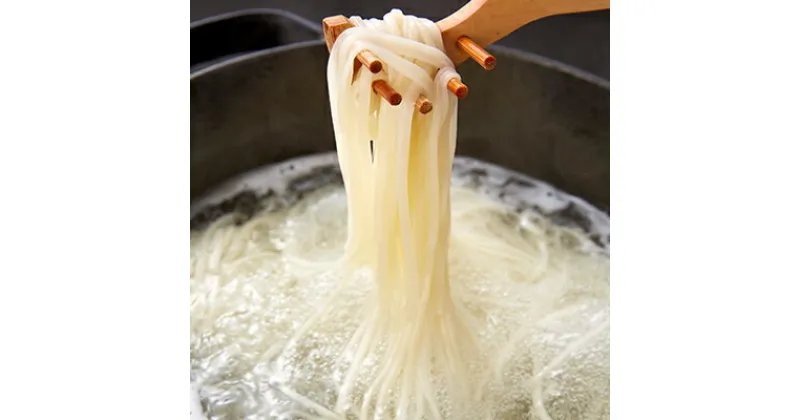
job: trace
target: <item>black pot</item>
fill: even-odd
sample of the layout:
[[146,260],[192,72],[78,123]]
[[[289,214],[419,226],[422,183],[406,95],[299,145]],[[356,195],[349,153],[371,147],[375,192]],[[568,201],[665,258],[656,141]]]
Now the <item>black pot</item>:
[[[259,9],[219,16],[193,24],[191,30],[191,195],[193,200],[225,180],[261,166],[298,156],[335,150],[325,74],[328,52],[322,40],[321,25],[282,11]],[[489,48],[499,61],[496,69],[488,73],[472,62],[458,68],[470,90],[470,96],[460,102],[457,153],[497,164],[547,182],[569,193],[583,198],[601,210],[609,212],[609,82],[573,68],[532,54],[501,47]]]

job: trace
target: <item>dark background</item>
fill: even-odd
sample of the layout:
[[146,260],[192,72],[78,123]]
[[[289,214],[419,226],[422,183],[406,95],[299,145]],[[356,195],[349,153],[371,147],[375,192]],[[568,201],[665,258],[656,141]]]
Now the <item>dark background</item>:
[[[609,10],[571,15],[550,17],[532,23],[501,40],[498,44],[531,52],[572,65],[607,80],[609,79]],[[427,18],[436,21],[454,12],[467,3],[467,0],[191,0],[191,20],[195,21],[222,13],[251,8],[276,8],[289,11],[315,22],[320,22],[324,17],[340,14],[347,16],[357,15],[366,18],[379,18],[393,8],[400,8],[404,13]]]

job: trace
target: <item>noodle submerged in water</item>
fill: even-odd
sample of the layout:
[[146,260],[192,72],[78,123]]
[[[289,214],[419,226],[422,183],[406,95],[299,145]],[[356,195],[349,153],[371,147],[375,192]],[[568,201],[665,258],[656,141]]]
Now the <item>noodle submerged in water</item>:
[[[446,81],[458,76],[444,52],[436,24],[393,11],[382,20],[352,19],[357,27],[344,32],[331,49],[328,78],[339,165],[344,186],[324,186],[294,204],[279,196],[266,199],[264,209],[245,222],[236,214],[225,215],[203,230],[192,231],[192,374],[212,418],[310,418],[483,419],[487,418],[592,419],[608,417],[608,255],[580,230],[555,225],[534,210],[517,211],[467,185],[452,187],[457,101],[446,89]],[[367,48],[386,63],[389,83],[407,99],[395,108],[371,93],[375,75],[361,70],[351,85],[354,55]],[[432,113],[417,114],[412,100],[423,93],[435,104]]]

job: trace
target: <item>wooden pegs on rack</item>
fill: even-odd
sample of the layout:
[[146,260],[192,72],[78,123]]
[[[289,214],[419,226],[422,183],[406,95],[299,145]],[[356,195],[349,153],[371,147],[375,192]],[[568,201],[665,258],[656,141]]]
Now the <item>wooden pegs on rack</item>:
[[[325,39],[329,52],[336,41],[336,39],[346,30],[356,26],[349,19],[342,15],[338,15],[323,19],[323,31]],[[354,81],[362,65],[367,67],[370,72],[376,74],[382,71],[383,65],[381,61],[367,49],[358,53],[353,64],[353,79]],[[397,92],[384,80],[375,80],[372,85],[373,90],[392,105],[395,106],[400,104],[402,100],[402,96]]]
[[[330,51],[338,36],[347,29],[354,27],[353,23],[343,15],[339,15],[323,19],[323,28],[324,36],[328,50]],[[354,77],[362,65],[366,66],[372,73],[379,73],[383,67],[382,63],[375,55],[366,50],[358,53],[354,62]]]
[[383,68],[382,62],[374,55],[370,52],[368,50],[364,50],[357,54],[358,61],[368,68],[370,72],[375,74],[380,72]]
[[416,101],[415,106],[418,111],[423,115],[428,113],[432,110],[433,106],[432,102],[428,98],[423,95],[419,95],[418,99]]
[[486,70],[492,70],[496,64],[496,58],[490,54],[478,44],[468,37],[466,36],[462,36],[457,40],[457,44],[460,49],[466,53]]
[[354,27],[353,23],[347,18],[341,15],[333,16],[322,19],[322,32],[325,37],[325,43],[328,47],[328,52],[333,48],[333,44],[342,32]]
[[372,84],[373,91],[379,95],[383,98],[393,106],[397,106],[402,102],[402,98],[401,94],[394,90],[385,80],[379,79],[380,80],[375,80]]
[[338,15],[323,19],[323,32],[328,50],[330,51],[339,35],[347,29],[354,27],[354,25],[344,15]]
[[[349,19],[342,15],[323,18],[323,33],[329,52],[339,36],[346,30],[355,26]],[[353,81],[362,66],[366,66],[370,72],[377,74],[383,70],[383,63],[367,49],[358,53],[353,63]],[[402,101],[402,96],[390,86],[386,80],[375,80],[372,85],[373,90],[393,106],[399,105]],[[495,59],[479,46],[467,38],[462,36],[465,40],[463,47],[459,39],[459,47],[469,53],[470,47],[477,56],[483,57],[481,65],[488,69],[494,68]],[[468,93],[468,87],[457,79],[453,79],[448,82],[448,90],[461,99],[465,98]],[[432,102],[422,94],[415,102],[416,109],[422,114],[427,114],[432,110],[433,106]]]
[[460,99],[464,99],[468,96],[469,90],[467,86],[457,79],[453,78],[448,81],[447,87],[450,92]]

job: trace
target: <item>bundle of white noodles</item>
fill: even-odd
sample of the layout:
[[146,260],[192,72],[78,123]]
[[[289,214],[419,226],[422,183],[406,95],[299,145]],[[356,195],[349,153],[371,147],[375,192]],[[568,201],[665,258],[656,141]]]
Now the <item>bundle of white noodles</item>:
[[[378,345],[386,346],[377,378],[362,400],[361,416],[365,418],[374,397],[376,407],[383,406],[391,392],[396,392],[395,413],[396,418],[439,418],[441,412],[431,374],[438,373],[447,378],[447,388],[456,401],[478,397],[468,393],[473,384],[468,377],[468,361],[475,344],[470,320],[461,306],[452,299],[448,271],[448,252],[450,232],[450,179],[456,143],[457,98],[448,92],[446,85],[451,78],[461,79],[444,51],[441,35],[435,23],[393,10],[383,20],[351,18],[356,27],[343,32],[332,47],[328,69],[328,85],[339,161],[348,201],[348,236],[344,261],[349,269],[371,268],[376,287],[362,324],[352,339],[349,349],[354,352],[351,367],[341,387],[337,409],[343,411],[360,366],[367,355],[374,354]],[[385,62],[384,73],[376,75],[364,70],[359,72],[353,82],[353,63],[359,51],[368,50]],[[373,93],[371,85],[378,78],[384,79],[405,98],[399,106],[392,106]],[[433,111],[423,116],[415,110],[415,100],[422,93],[433,102]],[[370,140],[374,145],[374,156],[371,152]]]

